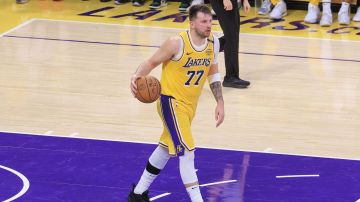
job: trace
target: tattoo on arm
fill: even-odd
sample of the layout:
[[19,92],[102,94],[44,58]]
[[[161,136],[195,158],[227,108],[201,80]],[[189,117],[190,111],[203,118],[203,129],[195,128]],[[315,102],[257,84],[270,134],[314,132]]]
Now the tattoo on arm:
[[217,102],[223,100],[223,98],[221,86],[221,82],[219,81],[215,82],[214,82],[210,84],[210,87],[215,98]]

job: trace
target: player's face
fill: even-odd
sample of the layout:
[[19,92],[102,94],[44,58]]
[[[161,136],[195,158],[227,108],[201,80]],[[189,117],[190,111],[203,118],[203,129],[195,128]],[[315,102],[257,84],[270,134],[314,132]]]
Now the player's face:
[[209,37],[209,36],[211,32],[212,21],[212,17],[211,15],[200,12],[198,12],[196,17],[191,23],[191,27],[200,37],[205,38]]

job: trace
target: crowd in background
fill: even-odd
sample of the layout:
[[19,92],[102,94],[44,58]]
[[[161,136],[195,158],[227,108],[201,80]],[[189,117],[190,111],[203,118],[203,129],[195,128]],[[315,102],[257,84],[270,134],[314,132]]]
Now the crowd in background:
[[[312,24],[318,23],[322,26],[326,27],[327,26],[331,26],[333,22],[333,19],[331,7],[331,0],[322,0],[322,15],[319,6],[320,0],[310,0],[308,4],[308,12],[304,18],[304,22]],[[285,0],[263,0],[262,5],[258,12],[261,15],[268,15],[272,19],[278,20],[287,15],[287,8]],[[342,0],[341,6],[338,12],[338,21],[340,25],[349,25],[351,21],[350,14],[351,7],[350,0]],[[357,10],[356,14],[352,18],[353,21],[360,22],[360,0],[357,0]]]
[[[304,22],[312,24],[319,23],[322,27],[331,26],[333,22],[333,17],[331,7],[331,0],[322,0],[322,14],[319,7],[320,0],[310,0],[308,4],[308,10],[306,15],[304,18]],[[287,15],[287,6],[285,0],[263,0],[261,7],[258,12],[258,14],[263,15],[269,15],[270,18],[276,20],[282,19],[283,17]],[[349,25],[351,21],[350,13],[351,7],[350,0],[342,0],[341,6],[339,10],[337,15],[338,23],[341,25]],[[190,5],[205,4],[204,0],[181,0],[178,10],[182,12],[187,12]],[[114,3],[118,5],[129,3],[131,2],[134,6],[143,6],[146,0],[114,0]],[[167,6],[167,0],[153,0],[149,7],[151,9],[158,9],[162,7]],[[355,15],[353,16],[352,20],[356,22],[360,22],[360,0],[357,0],[357,10]],[[28,2],[30,0],[16,0],[16,2],[20,4]],[[99,0],[105,2],[112,0]]]

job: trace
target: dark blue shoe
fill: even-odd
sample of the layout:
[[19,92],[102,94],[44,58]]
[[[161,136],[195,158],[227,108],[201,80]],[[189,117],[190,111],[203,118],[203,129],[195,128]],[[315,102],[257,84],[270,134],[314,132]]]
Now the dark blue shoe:
[[135,195],[134,190],[136,186],[134,184],[132,190],[128,196],[128,202],[150,202],[149,196],[148,195],[148,191],[143,192],[145,193],[140,194],[136,194]]
[[224,78],[223,83],[222,83],[224,87],[239,88],[247,88],[250,84],[250,82],[245,80],[241,80],[243,79],[232,77],[234,78]]

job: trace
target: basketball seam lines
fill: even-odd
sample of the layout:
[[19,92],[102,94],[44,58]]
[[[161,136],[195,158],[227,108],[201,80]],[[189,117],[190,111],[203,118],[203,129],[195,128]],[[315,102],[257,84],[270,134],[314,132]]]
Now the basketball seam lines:
[[[140,96],[142,100],[145,101],[144,97],[141,95],[141,91],[138,90],[140,89],[137,89],[138,91],[139,98]],[[136,84],[138,87],[137,83],[136,81]]]
[[146,84],[149,96],[149,97],[152,101],[153,98],[151,96],[148,83],[147,80],[146,76],[145,78],[144,76]]

